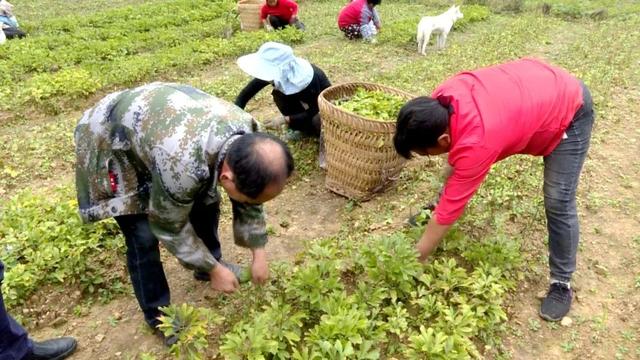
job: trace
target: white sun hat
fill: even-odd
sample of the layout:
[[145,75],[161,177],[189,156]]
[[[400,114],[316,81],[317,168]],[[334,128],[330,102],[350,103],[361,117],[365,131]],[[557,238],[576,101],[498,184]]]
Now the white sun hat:
[[238,66],[246,73],[256,78],[266,81],[272,81],[276,89],[287,95],[298,93],[308,86],[313,77],[313,69],[310,63],[306,60],[294,56],[292,48],[286,45],[275,42],[266,42],[261,46],[257,52],[240,57],[237,61]]

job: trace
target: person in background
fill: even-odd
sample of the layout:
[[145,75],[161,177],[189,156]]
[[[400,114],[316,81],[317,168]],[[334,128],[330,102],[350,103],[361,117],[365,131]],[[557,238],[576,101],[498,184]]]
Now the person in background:
[[242,109],[260,90],[269,85],[273,85],[272,97],[281,114],[275,118],[265,121],[265,127],[270,128],[276,128],[286,124],[289,129],[299,131],[308,136],[319,137],[321,132],[321,121],[318,104],[318,95],[332,84],[321,69],[304,59],[294,56],[292,47],[275,42],[265,42],[257,52],[240,57],[237,61],[238,66],[246,73],[254,77],[237,96],[235,104]]
[[73,353],[77,346],[77,342],[74,338],[68,337],[57,338],[39,342],[34,341],[30,339],[27,332],[6,312],[1,289],[2,282],[4,278],[4,264],[0,260],[0,360],[61,360],[67,357]]
[[298,7],[297,3],[291,0],[266,0],[264,5],[262,6],[261,11],[260,18],[266,30],[270,31],[274,29],[283,29],[290,24],[300,30],[304,30],[304,25],[298,18]]
[[348,39],[352,40],[361,38],[372,43],[376,42],[375,35],[380,31],[381,27],[380,17],[375,7],[381,3],[381,0],[354,0],[343,7],[340,12],[338,18],[338,26]]
[[0,34],[0,44],[7,40],[5,39],[22,38],[26,36],[26,35],[23,31],[19,29],[19,24],[16,17],[13,13],[13,5],[5,0],[0,0],[0,27],[2,34]]
[[514,154],[526,154],[544,157],[544,203],[547,220],[550,276],[549,290],[540,307],[539,316],[548,321],[560,321],[570,310],[573,294],[570,282],[576,267],[576,259],[579,240],[579,225],[576,203],[576,194],[580,175],[589,147],[594,119],[592,98],[586,85],[563,69],[532,59],[525,59],[457,74],[437,87],[429,97],[423,96],[411,100],[400,109],[394,141],[397,153],[406,158],[411,158],[412,152],[423,156],[448,154],[448,162],[452,168],[434,211],[416,248],[422,262],[436,248],[452,225],[462,214],[467,203],[485,179],[493,164]]
[[[287,145],[272,135],[256,132],[257,125],[251,116],[234,105],[186,85],[157,82],[110,94],[84,113],[76,128],[74,136],[76,147],[76,186],[80,215],[84,222],[93,222],[113,217],[124,234],[127,247],[127,265],[134,291],[147,324],[170,346],[177,341],[177,335],[166,336],[158,330],[160,307],[170,305],[170,291],[160,258],[159,241],[200,281],[209,281],[213,290],[228,293],[236,291],[240,282],[251,278],[255,284],[264,283],[268,277],[266,222],[262,204],[280,194],[294,169],[293,159]],[[253,257],[249,276],[238,265],[223,261],[218,232],[221,198],[217,185],[223,187],[231,202],[233,235],[235,244],[250,249]]]

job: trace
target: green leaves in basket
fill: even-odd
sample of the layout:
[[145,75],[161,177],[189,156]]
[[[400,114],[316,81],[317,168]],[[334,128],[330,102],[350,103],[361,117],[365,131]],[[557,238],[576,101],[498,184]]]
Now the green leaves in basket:
[[334,104],[343,109],[373,120],[385,122],[391,122],[395,121],[399,112],[400,108],[404,105],[405,101],[402,97],[380,91],[370,91],[363,88],[358,88],[352,97],[335,100]]

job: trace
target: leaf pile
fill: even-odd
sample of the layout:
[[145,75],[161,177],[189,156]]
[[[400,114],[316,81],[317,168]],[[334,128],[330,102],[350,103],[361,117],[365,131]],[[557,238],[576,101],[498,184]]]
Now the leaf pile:
[[370,91],[362,88],[358,88],[353,96],[349,98],[336,100],[334,104],[343,109],[377,121],[388,122],[394,122],[396,119],[401,107],[404,105],[405,101],[402,97],[379,91]]

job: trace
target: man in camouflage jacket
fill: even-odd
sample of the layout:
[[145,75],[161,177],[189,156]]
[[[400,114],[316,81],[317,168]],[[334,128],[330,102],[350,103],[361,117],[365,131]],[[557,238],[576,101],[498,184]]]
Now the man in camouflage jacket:
[[136,296],[150,327],[158,326],[159,307],[169,305],[169,290],[160,259],[158,240],[185,266],[195,271],[196,279],[211,280],[211,286],[218,291],[233,292],[238,286],[237,266],[222,262],[217,230],[219,215],[219,195],[216,185],[224,187],[232,202],[234,239],[236,244],[252,249],[253,259],[251,270],[253,282],[264,282],[269,274],[264,249],[267,239],[262,203],[280,194],[293,169],[293,162],[288,147],[275,137],[255,132],[256,124],[252,117],[236,106],[185,85],[165,83],[153,83],[144,86],[110,94],[84,113],[75,130],[76,154],[76,186],[81,217],[86,223],[114,217],[126,238],[128,268]]

